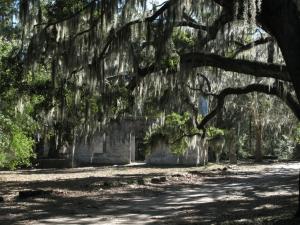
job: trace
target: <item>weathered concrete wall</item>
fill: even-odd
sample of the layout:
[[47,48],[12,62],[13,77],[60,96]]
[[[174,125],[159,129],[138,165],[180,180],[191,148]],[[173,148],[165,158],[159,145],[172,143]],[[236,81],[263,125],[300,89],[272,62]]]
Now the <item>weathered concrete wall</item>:
[[189,140],[189,144],[188,148],[183,155],[176,155],[171,152],[168,144],[163,140],[158,140],[156,144],[151,148],[151,154],[146,157],[146,163],[152,165],[188,165],[190,166],[205,165],[207,161],[208,157],[208,152],[207,145],[204,141],[203,142],[199,136],[195,136]]
[[[220,157],[223,151],[225,144],[225,137],[222,135],[218,135],[208,140],[209,150],[211,153],[209,159],[209,161],[213,161],[214,157],[216,162],[219,163]],[[233,156],[234,152],[231,150],[234,150],[234,148],[235,147],[231,146],[229,154],[233,154],[231,156],[233,160]]]
[[207,142],[202,140],[201,137],[197,136],[192,137],[190,140],[189,146],[187,150],[181,158],[182,158],[182,164],[185,165],[204,165],[207,163],[208,159],[208,147]]
[[147,157],[146,155],[146,163],[152,165],[174,165],[179,164],[179,157],[171,152],[168,145],[164,140],[159,140],[152,146],[151,151],[151,155],[150,153]]
[[135,158],[135,138],[131,125],[123,121],[119,123],[114,123],[109,126],[104,132],[96,132],[93,136],[88,139],[90,141],[80,140],[76,146],[75,151],[75,160],[77,164],[124,164],[131,163]]

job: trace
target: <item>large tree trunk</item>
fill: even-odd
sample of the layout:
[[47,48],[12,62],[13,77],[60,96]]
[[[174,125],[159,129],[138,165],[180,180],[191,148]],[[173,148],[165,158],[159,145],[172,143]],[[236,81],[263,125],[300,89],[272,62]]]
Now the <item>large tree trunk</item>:
[[[258,22],[262,25],[263,29],[269,32],[276,39],[279,46],[283,55],[285,61],[297,96],[298,101],[300,104],[300,0],[262,0],[262,11],[258,18]],[[228,9],[229,11],[234,9],[233,5],[234,5],[235,0],[213,0],[217,3]],[[300,192],[299,195],[298,216],[300,213]],[[300,189],[300,182],[299,187]]]
[[264,29],[268,31],[271,35],[275,37],[282,52],[284,58],[293,83],[297,96],[299,103],[300,101],[300,0],[264,0],[262,6],[262,13],[258,20],[262,25]]
[[237,157],[236,150],[234,146],[235,145],[231,145],[229,149],[229,163],[232,164],[237,164]]
[[[300,102],[300,0],[262,0],[262,9],[260,14],[258,15],[257,20],[260,25],[276,39],[279,46],[283,55],[285,61],[297,96],[298,102]],[[228,12],[233,13],[235,8],[234,6],[236,1],[240,1],[242,5],[244,0],[212,0],[225,8]]]
[[233,130],[229,130],[227,133],[226,140],[226,144],[228,151],[229,159],[229,163],[232,164],[236,164],[237,162],[236,146],[235,141],[236,137],[234,132]]
[[262,125],[260,121],[259,120],[258,124],[255,125],[256,137],[255,156],[255,162],[262,162]]
[[250,114],[249,121],[249,149],[251,152],[252,148],[252,117]]
[[71,167],[74,168],[75,166],[75,157],[76,141],[76,135],[74,129],[72,132],[72,137],[73,141],[72,139],[71,152]]
[[[294,86],[298,101],[300,104],[300,0],[264,0],[262,7],[262,13],[260,21],[264,28],[268,30],[276,39],[283,55],[291,77]],[[300,181],[299,182],[299,201],[297,214],[298,218],[300,215]]]

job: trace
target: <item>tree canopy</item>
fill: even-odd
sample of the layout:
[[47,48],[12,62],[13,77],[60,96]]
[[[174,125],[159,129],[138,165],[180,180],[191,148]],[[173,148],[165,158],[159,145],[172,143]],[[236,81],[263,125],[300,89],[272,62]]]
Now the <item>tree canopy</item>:
[[[298,41],[293,42],[293,49],[286,49],[288,40],[281,40],[287,36],[296,34],[299,19],[298,15],[290,15],[298,8],[297,1],[279,1],[274,5],[269,0],[261,1],[250,0],[246,1],[187,1],[179,0],[162,2],[160,5],[150,4],[145,1],[99,1],[92,1],[20,1],[20,17],[24,25],[26,53],[26,64],[34,67],[36,63],[43,62],[51,67],[53,85],[64,85],[71,81],[76,89],[88,92],[98,91],[101,96],[111,90],[108,85],[121,80],[126,83],[124,87],[132,93],[139,92],[140,85],[145,77],[154,77],[151,82],[159,82],[153,80],[162,79],[159,73],[168,74],[175,78],[173,83],[183,79],[188,80],[189,76],[210,67],[217,68],[220,72],[227,71],[258,77],[275,78],[273,85],[255,84],[242,88],[223,91],[219,96],[222,104],[222,98],[230,94],[240,94],[256,91],[276,95],[285,101],[299,119],[299,103],[294,93],[299,96],[299,88],[297,63],[293,63],[286,51],[290,53],[297,49]],[[273,25],[283,26],[284,22],[288,24],[292,19],[296,29],[290,34],[290,30],[280,30]],[[269,23],[275,13],[286,20]],[[294,91],[288,84],[294,84]],[[148,90],[144,88],[143,94]],[[280,13],[277,9],[281,6]]]
[[[227,96],[248,94],[255,92],[275,96],[288,106],[299,121],[300,115],[300,66],[299,62],[300,54],[300,2],[296,0],[209,0],[174,0],[158,1],[136,0],[66,0],[21,0],[19,1],[7,1],[1,6],[0,25],[1,30],[14,30],[15,36],[9,31],[3,38],[14,39],[19,47],[16,51],[11,51],[11,64],[15,67],[16,79],[23,82],[14,82],[18,91],[22,94],[20,99],[35,97],[32,112],[47,131],[59,137],[52,141],[60,147],[66,139],[69,143],[76,136],[92,132],[104,126],[108,120],[130,115],[137,116],[141,115],[148,116],[164,111],[168,114],[174,111],[183,113],[189,111],[194,127],[204,130],[208,127],[208,123],[219,114],[226,105]],[[209,113],[201,119],[198,114],[200,94],[211,101]],[[283,109],[277,105],[257,101],[257,105],[272,108],[273,112]],[[0,83],[7,88],[8,79]],[[21,42],[16,41],[21,36]]]

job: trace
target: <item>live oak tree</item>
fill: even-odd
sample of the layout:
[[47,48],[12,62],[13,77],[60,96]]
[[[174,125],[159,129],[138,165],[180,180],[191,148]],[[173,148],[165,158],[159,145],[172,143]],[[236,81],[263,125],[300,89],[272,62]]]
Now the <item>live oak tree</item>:
[[34,158],[33,146],[34,146],[33,134],[36,129],[37,125],[32,116],[32,107],[35,103],[27,104],[24,102],[33,100],[37,96],[28,95],[28,92],[24,91],[23,87],[27,85],[27,81],[20,82],[22,71],[21,67],[22,67],[17,55],[19,50],[20,28],[15,22],[14,18],[16,18],[18,10],[14,0],[1,0],[0,3],[0,167],[3,168],[15,169],[24,166],[30,166],[33,158]]
[[[299,102],[299,41],[299,1],[291,0],[285,1],[257,0],[233,0],[225,1],[221,0],[209,1],[205,0],[189,1],[180,0],[166,1],[159,5],[149,6],[145,0],[137,1],[106,1],[102,0],[78,1],[43,1],[33,0],[20,2],[20,16],[24,29],[24,46],[27,50],[26,64],[33,66],[42,62],[51,66],[52,86],[67,86],[69,82],[73,83],[78,92],[74,97],[75,104],[82,91],[90,93],[99,92],[98,97],[102,99],[112,88],[117,83],[126,88],[127,95],[135,95],[137,100],[147,93],[147,87],[143,89],[143,80],[148,79],[146,85],[150,86],[151,81],[158,91],[162,86],[194,82],[191,78],[201,67],[201,72],[207,72],[206,67],[212,67],[232,72],[260,77],[275,78],[273,84],[257,83],[252,83],[243,87],[226,88],[213,96],[219,100],[216,108],[197,126],[202,129],[206,124],[222,107],[226,96],[234,94],[243,94],[253,92],[260,92],[277,96],[288,105],[298,118],[300,117]],[[172,35],[179,29],[189,33],[185,40],[188,44],[183,48],[176,48]],[[257,61],[255,56],[245,56],[244,52],[248,50],[265,48],[266,57],[262,60]],[[60,100],[60,117],[64,117],[63,109],[66,101],[62,96]],[[274,55],[274,49],[278,45],[281,51]],[[289,86],[289,82],[293,85],[293,89]]]
[[[276,96],[286,103],[298,119],[300,118],[299,93],[299,22],[299,1],[291,0],[287,1],[253,0],[210,0],[174,0],[151,6],[146,0],[132,1],[79,0],[67,1],[32,1],[20,1],[20,19],[23,25],[23,41],[21,49],[25,56],[22,60],[28,71],[36,72],[37,67],[43,65],[49,73],[47,97],[45,99],[47,123],[54,128],[53,144],[56,154],[58,149],[64,145],[65,141],[75,143],[75,137],[82,134],[83,129],[87,134],[102,126],[108,118],[117,117],[125,113],[142,112],[144,103],[150,96],[165,99],[170,93],[179,93],[177,100],[181,100],[194,117],[194,125],[205,131],[206,124],[217,115],[224,105],[226,96],[259,92]],[[220,88],[215,92],[204,87],[209,85],[212,74],[226,75],[225,70],[242,76],[249,75],[258,78],[247,84],[236,84],[233,76],[232,86]],[[195,92],[216,98],[216,105],[205,118],[199,122]],[[166,108],[167,104],[161,104]]]
[[[20,19],[23,25],[23,50],[26,56],[22,59],[28,70],[34,71],[37,65],[42,64],[51,71],[51,90],[49,97],[49,110],[45,113],[52,119],[47,121],[55,128],[57,138],[54,141],[58,147],[64,145],[64,139],[69,139],[66,130],[71,134],[70,140],[74,146],[75,138],[83,130],[88,132],[102,126],[108,117],[117,117],[127,112],[141,112],[144,100],[150,95],[163,96],[168,89],[173,90],[177,89],[188,109],[194,117],[194,125],[204,130],[208,122],[212,120],[223,107],[227,96],[258,92],[276,96],[286,104],[299,120],[300,112],[300,0],[167,0],[153,7],[145,0],[80,0],[64,1],[20,0]],[[235,85],[213,92],[205,87],[209,82],[211,72],[223,75],[225,70],[236,73],[240,76],[249,75],[258,78],[272,78],[268,80],[255,79],[251,83],[243,86]],[[194,99],[190,94],[192,89],[197,90],[204,96],[211,96],[216,99],[216,106],[199,123]],[[179,30],[189,34],[182,36],[177,44],[172,36]],[[203,79],[197,82],[199,73]]]

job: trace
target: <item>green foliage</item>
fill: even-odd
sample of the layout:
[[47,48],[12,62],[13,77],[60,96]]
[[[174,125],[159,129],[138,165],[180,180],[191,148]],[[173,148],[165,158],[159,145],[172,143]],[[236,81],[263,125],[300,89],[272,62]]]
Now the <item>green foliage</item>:
[[[15,17],[18,13],[17,7],[16,0],[0,0],[0,32],[1,36],[9,40],[13,39],[15,36],[16,38],[19,31],[19,27],[14,24],[15,22]],[[1,51],[0,53],[1,55]]]
[[278,140],[277,146],[274,150],[275,155],[278,156],[279,159],[288,160],[293,158],[293,157],[295,146],[294,140],[289,137],[285,135],[282,135],[282,138]]
[[[232,33],[229,25],[223,28],[214,41],[210,31],[194,31],[190,28],[179,28],[173,27],[180,17],[172,19],[168,10],[151,23],[140,23],[138,27],[131,26],[127,28],[126,22],[137,20],[140,15],[133,10],[139,1],[123,1],[57,0],[33,1],[37,10],[29,7],[33,13],[27,13],[31,18],[25,24],[22,52],[18,52],[21,43],[15,38],[18,31],[15,18],[16,8],[20,1],[8,0],[0,0],[0,114],[14,123],[8,127],[0,124],[3,134],[3,146],[20,146],[21,142],[13,141],[13,136],[19,140],[24,139],[25,148],[30,145],[25,139],[30,137],[36,128],[28,124],[33,118],[41,124],[46,124],[52,134],[59,133],[61,140],[74,130],[92,126],[106,119],[105,116],[114,118],[129,111],[134,101],[131,91],[127,89],[125,83],[135,78],[137,85],[144,77],[135,76],[151,65],[155,65],[155,70],[166,70],[177,71],[180,60],[179,53],[196,51],[220,54],[231,58],[241,44],[246,45],[252,43],[254,35],[242,28]],[[228,108],[221,127],[227,128],[239,125],[239,136],[247,131],[255,124],[247,119],[253,108],[253,114],[265,124],[271,123],[268,140],[277,140],[273,132],[283,125],[286,112],[271,101],[258,95],[256,103],[247,105],[248,100],[239,96],[240,102],[232,97],[227,96]],[[166,124],[155,127],[148,135],[146,142],[153,143],[158,138],[166,138],[174,153],[181,154],[186,148],[188,141],[185,135],[200,131],[193,127],[189,116],[172,113],[166,117]],[[208,9],[213,6],[193,1],[197,5],[203,5],[201,11],[195,7],[183,9],[186,13],[201,24],[206,22],[208,28],[220,16],[216,11]],[[225,87],[242,86],[254,80],[243,79],[229,79],[232,74],[222,71],[222,81],[208,76],[213,88],[212,92],[217,93]],[[160,100],[154,107],[148,106],[145,111],[151,115],[161,111],[157,106],[166,105],[171,97],[169,96]],[[38,64],[32,73],[24,73],[22,64],[26,58]],[[146,88],[140,90],[154,96],[153,92],[167,92],[168,86],[164,84],[162,88],[152,88],[148,82]],[[250,151],[253,134],[239,137],[239,147],[250,142],[249,151]],[[224,130],[211,127],[208,131],[208,137],[224,135]],[[24,105],[22,115],[15,114],[15,106],[19,104],[21,98]],[[120,72],[130,74],[130,79],[112,78]],[[218,70],[211,71],[205,66],[205,75],[218,75]],[[178,81],[174,81],[178,92],[185,92],[185,86],[180,86]],[[300,143],[300,127],[292,138]],[[143,14],[139,5],[142,22],[149,12]],[[208,39],[204,49],[200,49],[202,41]],[[283,140],[280,149],[290,144]],[[177,105],[168,103],[173,106],[170,111],[176,110]],[[239,104],[245,107],[238,110],[235,106]],[[3,153],[1,157],[3,163],[7,157]],[[243,32],[242,39],[234,36],[240,36],[238,32]],[[24,57],[25,52],[31,52],[30,56]],[[197,82],[192,78],[192,83],[197,87]],[[15,152],[18,147],[14,147],[10,151]],[[33,37],[33,43],[26,42]],[[227,34],[228,38],[222,36],[222,33]],[[27,51],[29,45],[33,51]],[[214,85],[216,79],[220,85]],[[96,86],[92,80],[96,78]],[[271,111],[257,109],[272,109]],[[176,74],[181,80],[180,73]],[[36,25],[36,21],[43,24]],[[273,117],[269,117],[274,110]],[[285,113],[279,116],[280,111]]]
[[68,16],[79,11],[88,4],[88,1],[76,0],[67,0],[69,1],[61,0],[57,0],[55,1],[51,1],[50,4],[45,4],[45,6],[44,6],[48,15],[46,16],[52,18],[54,18],[57,20],[68,17]]
[[[177,113],[173,112],[165,117],[165,122],[162,124],[157,124],[153,127],[147,132],[145,137],[144,142],[148,148],[148,153],[150,153],[149,148],[159,141],[159,140],[163,140],[170,146],[171,152],[177,155],[181,155],[187,150],[189,142],[189,137],[201,134],[201,132],[196,128],[193,125],[190,113],[186,112],[181,115]],[[209,137],[214,137],[220,135],[225,136],[224,130],[218,128],[212,127],[207,128],[207,133]]]
[[188,146],[188,141],[186,137],[184,138],[179,139],[181,140],[177,140],[171,144],[171,152],[172,152],[177,155],[182,155],[186,150]]
[[180,57],[176,54],[174,54],[165,59],[164,65],[169,69],[171,70],[175,70],[177,69],[180,62]]
[[112,91],[113,92],[109,93],[109,98],[106,97],[108,96],[102,96],[102,104],[104,104],[108,107],[106,109],[108,114],[112,117],[116,117],[122,113],[126,112],[127,109],[128,111],[128,107],[130,104],[131,97],[130,93],[126,87],[122,85],[113,85],[110,87]]
[[178,54],[178,52],[186,48],[190,48],[194,46],[195,44],[195,39],[190,32],[179,30],[181,29],[175,29],[175,30],[172,35],[172,41],[166,45],[166,52],[167,54],[163,56],[162,64],[163,68],[167,68],[167,69],[176,71],[177,70],[180,63],[180,57]]
[[191,33],[187,31],[183,31],[179,29],[175,29],[175,31],[173,33],[172,38],[176,47],[179,48],[183,48],[192,47],[194,46],[196,41],[195,37],[193,37]]
[[165,117],[165,123],[161,125],[157,125],[147,132],[144,141],[147,146],[150,147],[158,141],[158,139],[164,139],[169,146],[170,144],[171,152],[177,155],[182,155],[188,146],[188,138],[183,136],[192,132],[196,130],[193,127],[190,118],[190,114],[186,112],[182,115],[173,112]]
[[207,129],[207,133],[208,137],[223,136],[225,135],[225,131],[222,129],[221,129],[214,127],[210,127]]
[[[30,136],[26,130],[26,129],[32,131],[29,127],[33,125],[28,123],[27,124],[23,124],[24,121],[21,119],[25,119],[24,116],[17,117],[13,118],[8,117],[4,115],[0,114],[0,167],[4,168],[15,169],[21,166],[30,166],[31,161],[35,156],[33,150],[34,140]],[[28,128],[26,125],[30,125]]]
[[9,41],[8,41],[2,37],[0,35],[0,60],[3,57],[7,56],[12,50],[16,44],[16,43]]
[[36,122],[32,116],[35,110],[35,105],[41,101],[41,96],[33,94],[31,90],[37,91],[33,86],[33,81],[23,76],[23,72],[21,60],[17,56],[16,52],[18,52],[18,41],[12,39],[8,41],[4,36],[0,37],[0,168],[15,169],[22,166],[29,166],[32,160],[35,156],[33,149],[34,143],[33,136],[38,127]]
[[238,139],[236,145],[237,143],[237,148],[238,158],[241,159],[246,159],[251,156],[251,151],[248,149],[247,148],[248,135],[244,133],[244,134],[241,135],[236,138]]
[[298,124],[297,128],[295,130],[294,138],[296,143],[299,144],[300,144],[300,124]]

